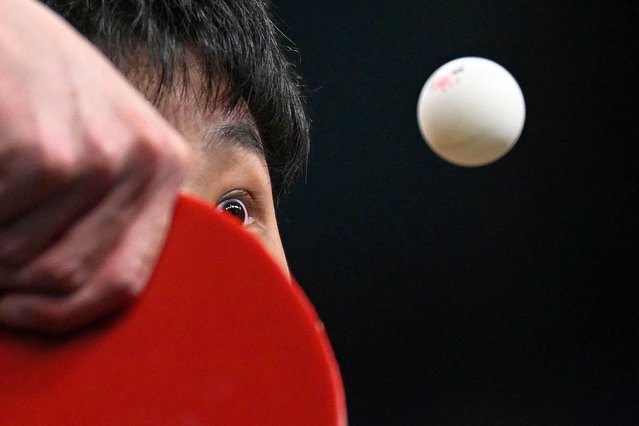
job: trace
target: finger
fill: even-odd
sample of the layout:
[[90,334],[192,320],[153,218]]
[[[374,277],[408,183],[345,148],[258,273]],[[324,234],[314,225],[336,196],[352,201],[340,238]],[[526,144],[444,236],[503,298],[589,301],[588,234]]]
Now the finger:
[[0,193],[0,225],[1,225],[13,220],[31,209],[43,200],[56,194],[63,186],[61,179],[43,176],[36,171],[31,171],[20,176],[13,176],[7,177],[1,181],[2,190]]
[[[0,289],[24,292],[67,293],[73,292],[90,280],[103,258],[109,254],[115,243],[121,238],[124,227],[133,222],[143,209],[163,211],[165,217],[171,209],[185,173],[190,151],[183,147],[187,146],[172,128],[168,128],[165,137],[156,136],[153,140],[155,145],[150,142],[140,142],[134,145],[134,152],[127,156],[129,163],[111,193],[58,240],[54,246],[15,272],[0,268]],[[161,234],[167,230],[156,229]],[[159,126],[153,130],[157,131],[163,128]],[[148,223],[154,223],[151,217]]]
[[66,293],[74,292],[91,278],[100,263],[121,236],[124,229],[143,207],[145,200],[143,189],[149,178],[149,171],[141,170],[130,170],[121,177],[120,181],[108,195],[92,210],[78,221],[59,238],[52,247],[21,267],[15,270],[4,265],[0,270],[0,289],[25,292]]
[[125,285],[118,285],[114,284],[97,289],[89,286],[82,288],[71,295],[60,296],[43,294],[11,293],[0,298],[0,324],[9,328],[26,331],[33,331],[51,334],[61,334],[90,322],[125,305],[133,299],[133,295],[129,294]]
[[83,286],[71,294],[56,296],[52,295],[11,293],[0,299],[0,324],[16,329],[41,332],[52,334],[60,334],[77,328],[127,305],[142,291],[150,276],[167,233],[162,231],[168,226],[173,210],[175,195],[180,182],[172,182],[155,193],[153,199],[126,231],[124,237],[96,275]]
[[107,187],[111,182],[106,181],[99,176],[82,177],[64,193],[50,198],[40,205],[11,222],[0,229],[0,263],[15,268],[21,265],[26,261],[33,258],[55,240],[75,221],[90,208],[94,206],[105,193]]
[[[43,200],[55,195],[63,190],[69,181],[71,165],[67,154],[64,150],[43,144],[30,143],[19,138],[17,142],[9,136],[3,134],[3,144],[15,147],[0,151],[0,179],[2,190],[0,194],[0,224],[4,224],[34,207]],[[65,133],[60,136],[65,138],[73,136]]]

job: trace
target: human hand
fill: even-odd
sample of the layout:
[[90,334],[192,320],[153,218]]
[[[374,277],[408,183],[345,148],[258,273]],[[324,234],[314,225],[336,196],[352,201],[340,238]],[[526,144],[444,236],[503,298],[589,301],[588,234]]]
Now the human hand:
[[186,171],[190,151],[179,135],[100,53],[54,13],[33,0],[0,0],[0,324],[14,328],[50,333],[66,332],[123,307],[144,289],[165,238],[175,199]]

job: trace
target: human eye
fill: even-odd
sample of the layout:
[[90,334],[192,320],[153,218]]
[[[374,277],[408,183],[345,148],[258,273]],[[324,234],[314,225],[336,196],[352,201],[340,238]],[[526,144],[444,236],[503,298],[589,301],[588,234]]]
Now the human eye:
[[223,197],[223,199],[218,202],[217,209],[229,214],[241,222],[245,226],[252,224],[254,220],[247,205],[251,205],[250,195],[246,191],[236,190]]

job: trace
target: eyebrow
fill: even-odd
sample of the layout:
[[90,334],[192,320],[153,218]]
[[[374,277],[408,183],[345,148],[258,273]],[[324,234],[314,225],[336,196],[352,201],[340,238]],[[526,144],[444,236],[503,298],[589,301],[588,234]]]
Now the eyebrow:
[[218,141],[230,144],[239,148],[264,157],[264,148],[262,142],[255,129],[245,122],[239,121],[225,124],[212,130],[208,136],[206,146],[209,147]]

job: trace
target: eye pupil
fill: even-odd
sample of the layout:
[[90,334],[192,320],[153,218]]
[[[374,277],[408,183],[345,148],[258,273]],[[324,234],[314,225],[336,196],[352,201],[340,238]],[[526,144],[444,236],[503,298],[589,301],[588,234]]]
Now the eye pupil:
[[226,205],[225,211],[235,217],[243,221],[245,216],[245,213],[241,206],[237,205],[231,204],[227,206]]
[[240,200],[234,199],[222,201],[218,206],[218,208],[223,211],[238,219],[240,222],[245,223],[247,219],[248,214],[245,205]]

